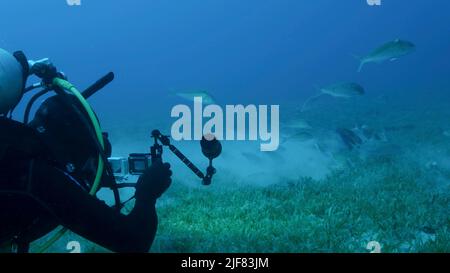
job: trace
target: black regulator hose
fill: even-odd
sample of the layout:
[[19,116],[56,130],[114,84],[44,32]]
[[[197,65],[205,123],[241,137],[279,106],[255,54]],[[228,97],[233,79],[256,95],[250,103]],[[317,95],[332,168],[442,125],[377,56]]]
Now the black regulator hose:
[[38,99],[42,96],[49,92],[51,90],[46,88],[47,89],[44,89],[32,96],[26,107],[26,109],[24,113],[24,117],[23,120],[24,124],[28,124],[29,122],[29,116],[33,105],[36,101]]

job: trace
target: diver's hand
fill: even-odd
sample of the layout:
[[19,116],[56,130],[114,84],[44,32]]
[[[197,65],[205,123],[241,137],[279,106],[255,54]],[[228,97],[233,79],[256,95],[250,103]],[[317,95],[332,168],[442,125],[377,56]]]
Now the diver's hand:
[[171,184],[171,178],[172,172],[169,167],[171,167],[169,163],[154,163],[147,169],[144,172],[140,177],[136,185],[136,192],[135,196],[137,201],[142,200],[156,200],[168,189]]

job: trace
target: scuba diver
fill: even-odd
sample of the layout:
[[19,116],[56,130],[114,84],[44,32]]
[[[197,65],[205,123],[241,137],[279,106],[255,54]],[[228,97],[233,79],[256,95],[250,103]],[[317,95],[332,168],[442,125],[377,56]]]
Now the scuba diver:
[[[106,160],[111,154],[111,146],[105,133],[100,141],[93,136],[93,125],[87,122],[88,114],[72,94],[60,92],[46,99],[36,112],[34,119],[23,123],[13,120],[10,113],[20,101],[25,91],[25,84],[30,74],[39,77],[46,86],[51,86],[53,81],[58,78],[66,78],[50,62],[30,62],[22,52],[9,53],[0,48],[0,250],[7,249],[13,252],[28,252],[30,243],[50,232],[60,225],[89,240],[114,252],[148,252],[153,242],[157,228],[156,200],[170,187],[172,174],[169,163],[152,164],[140,177],[136,185],[135,204],[131,212],[125,215],[120,212],[121,205],[111,207],[95,197],[95,192],[90,194],[99,163],[104,163],[105,167],[101,173],[100,187],[113,187],[115,180]],[[114,190],[116,199],[118,195]]]

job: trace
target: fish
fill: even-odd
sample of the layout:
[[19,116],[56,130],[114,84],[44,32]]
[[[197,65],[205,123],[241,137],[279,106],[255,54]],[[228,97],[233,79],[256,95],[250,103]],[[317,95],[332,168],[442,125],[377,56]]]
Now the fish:
[[339,135],[345,145],[347,146],[348,150],[352,150],[354,147],[359,145],[362,144],[362,140],[357,134],[352,131],[348,129],[343,128],[340,128],[336,129],[337,134]]
[[314,139],[314,135],[309,132],[304,130],[300,130],[300,131],[288,136],[287,137],[282,144],[291,140],[294,140],[302,142],[310,141],[310,140]]
[[302,119],[295,119],[290,121],[285,124],[285,127],[293,129],[303,129],[307,130],[312,129],[312,128],[308,122]]
[[356,96],[364,95],[365,91],[363,87],[360,85],[356,83],[350,82],[346,82],[344,83],[340,83],[334,84],[321,88],[318,89],[324,94],[330,95],[334,97],[345,98],[350,98]]
[[415,51],[416,46],[411,42],[403,40],[398,39],[388,42],[382,45],[374,50],[369,54],[364,57],[353,56],[360,61],[360,64],[357,72],[361,72],[365,64],[370,63],[382,63],[386,61],[394,61],[401,57],[409,54]]
[[216,104],[216,102],[212,95],[211,95],[206,91],[201,90],[197,91],[193,91],[181,92],[176,92],[175,95],[179,97],[190,101],[194,101],[194,98],[197,97],[202,97],[202,100],[203,104]]
[[300,112],[304,112],[307,105],[311,100],[314,100],[326,94],[338,98],[349,98],[357,96],[365,95],[365,90],[360,84],[352,82],[345,82],[341,83],[337,83],[323,87],[315,87],[320,93],[314,96],[308,98],[301,107]]

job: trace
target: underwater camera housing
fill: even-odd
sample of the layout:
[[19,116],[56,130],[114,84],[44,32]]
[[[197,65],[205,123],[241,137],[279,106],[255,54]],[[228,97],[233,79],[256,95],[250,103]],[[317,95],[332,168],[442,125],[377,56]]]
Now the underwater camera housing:
[[202,179],[203,185],[210,185],[212,181],[212,178],[216,171],[212,164],[213,159],[217,158],[222,153],[222,144],[212,135],[205,135],[200,142],[201,150],[204,156],[208,158],[209,162],[209,165],[206,170],[206,175],[201,171],[179,150],[175,146],[171,144],[169,136],[162,135],[159,130],[154,130],[151,135],[154,139],[154,143],[150,149],[150,153],[132,153],[127,158],[123,157],[112,157],[108,159],[109,162],[114,175],[118,180],[126,180],[127,175],[141,175],[149,167],[153,164],[158,162],[162,162],[162,155],[164,146],[168,147],[192,172]]
[[124,177],[128,175],[140,175],[144,173],[145,169],[147,169],[151,164],[150,154],[140,153],[131,153],[127,158],[123,157],[113,157],[107,158],[115,177]]
[[129,173],[132,174],[139,175],[144,173],[144,172],[151,164],[150,154],[134,153],[129,155],[128,160]]

